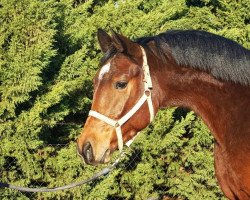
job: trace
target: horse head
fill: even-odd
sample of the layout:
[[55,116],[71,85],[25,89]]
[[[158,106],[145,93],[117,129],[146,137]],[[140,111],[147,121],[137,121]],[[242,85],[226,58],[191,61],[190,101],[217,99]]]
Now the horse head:
[[96,74],[93,81],[94,87],[94,91],[92,107],[82,132],[79,137],[77,142],[78,152],[84,159],[86,163],[91,164],[105,163],[109,161],[111,153],[118,148],[121,152],[124,143],[132,139],[137,133],[148,125],[154,116],[154,106],[152,102],[153,95],[151,95],[152,84],[149,72],[149,68],[145,51],[140,45],[113,31],[111,36],[104,31],[99,29],[97,34],[99,43],[104,56],[101,60],[101,67]]

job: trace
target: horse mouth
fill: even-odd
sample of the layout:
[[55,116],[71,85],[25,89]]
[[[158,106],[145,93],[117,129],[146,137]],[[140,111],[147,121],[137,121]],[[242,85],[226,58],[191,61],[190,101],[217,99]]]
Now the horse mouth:
[[85,164],[96,166],[100,164],[105,164],[109,162],[110,160],[110,152],[111,152],[108,148],[104,153],[101,159],[100,160],[96,160],[92,159],[93,160],[87,160],[86,158],[82,157],[83,160]]
[[111,150],[109,149],[106,150],[100,160],[95,160],[94,157],[93,149],[90,146],[90,149],[88,149],[88,145],[84,148],[87,148],[83,151],[85,151],[85,154],[80,153],[79,148],[78,146],[77,149],[77,153],[81,158],[84,164],[86,164],[96,166],[99,164],[104,164],[109,162],[110,160],[110,158]]

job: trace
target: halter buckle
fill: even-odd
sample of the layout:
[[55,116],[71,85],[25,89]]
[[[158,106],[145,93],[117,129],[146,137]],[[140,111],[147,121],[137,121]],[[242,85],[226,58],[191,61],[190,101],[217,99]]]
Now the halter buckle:
[[151,94],[151,90],[150,89],[146,89],[145,92],[145,94],[148,98]]
[[117,123],[113,126],[116,128],[120,126],[119,122],[115,122]]

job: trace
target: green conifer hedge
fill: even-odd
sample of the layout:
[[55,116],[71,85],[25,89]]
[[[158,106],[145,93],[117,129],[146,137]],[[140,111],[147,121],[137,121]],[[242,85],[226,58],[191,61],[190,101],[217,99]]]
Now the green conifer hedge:
[[[105,166],[96,167],[83,165],[80,158],[76,154],[75,140],[79,134],[91,104],[92,94],[92,79],[98,68],[98,62],[101,56],[101,52],[97,42],[96,34],[98,27],[108,30],[112,28],[132,39],[143,36],[155,35],[170,29],[200,29],[221,35],[234,40],[250,49],[250,5],[248,0],[112,0],[90,0],[86,1],[78,0],[0,0],[0,161],[0,181],[30,187],[55,187],[90,177]],[[0,189],[0,199],[131,199],[164,198],[200,200],[223,199],[223,195],[218,186],[214,175],[213,158],[213,139],[209,131],[199,117],[193,113],[179,108],[170,108],[159,112],[155,120],[136,140],[129,151],[125,160],[110,175],[92,183],[75,189],[52,193],[23,193],[7,189]]]

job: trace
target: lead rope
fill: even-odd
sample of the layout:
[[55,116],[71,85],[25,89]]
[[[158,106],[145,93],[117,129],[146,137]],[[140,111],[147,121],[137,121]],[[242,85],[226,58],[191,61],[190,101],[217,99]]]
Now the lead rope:
[[53,192],[57,191],[64,190],[80,186],[87,183],[91,182],[101,177],[102,176],[108,175],[118,164],[125,154],[124,150],[120,155],[114,162],[114,163],[110,165],[110,166],[103,169],[99,172],[95,174],[90,178],[77,182],[69,184],[64,186],[51,188],[33,188],[18,186],[6,183],[0,182],[0,188],[7,188],[17,190],[23,192],[34,192],[32,193],[41,192]]

